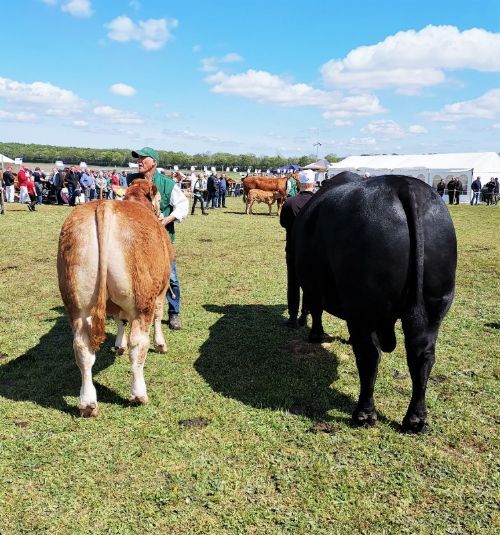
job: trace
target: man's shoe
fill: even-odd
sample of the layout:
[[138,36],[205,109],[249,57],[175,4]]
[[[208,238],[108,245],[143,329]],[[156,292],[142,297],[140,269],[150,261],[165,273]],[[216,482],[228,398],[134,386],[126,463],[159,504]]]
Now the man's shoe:
[[171,330],[180,330],[181,328],[181,323],[177,314],[173,314],[169,315],[168,325]]
[[283,325],[289,328],[295,329],[299,328],[299,324],[297,320],[297,319],[290,318],[288,319],[283,321]]
[[209,215],[208,212],[204,211],[203,210],[202,215]]

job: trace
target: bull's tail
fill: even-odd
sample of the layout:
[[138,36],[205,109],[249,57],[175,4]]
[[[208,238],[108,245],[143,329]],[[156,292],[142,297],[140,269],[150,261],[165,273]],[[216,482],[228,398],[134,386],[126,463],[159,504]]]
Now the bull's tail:
[[106,203],[102,203],[97,208],[95,212],[95,222],[98,241],[98,268],[96,290],[96,298],[90,313],[91,318],[90,339],[90,343],[92,351],[96,352],[99,348],[105,337],[105,325],[106,313],[107,291],[108,247],[108,242],[109,232],[112,214],[112,208],[110,204]]

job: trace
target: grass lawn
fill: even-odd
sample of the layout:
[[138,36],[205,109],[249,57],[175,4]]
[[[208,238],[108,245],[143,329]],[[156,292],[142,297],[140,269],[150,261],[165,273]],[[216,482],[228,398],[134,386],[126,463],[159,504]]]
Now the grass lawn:
[[397,350],[382,357],[376,391],[380,422],[372,429],[354,429],[348,424],[358,391],[357,372],[344,323],[325,314],[325,328],[334,341],[317,347],[306,344],[306,329],[291,332],[280,326],[286,303],[284,234],[275,216],[267,217],[267,206],[256,206],[256,216],[244,216],[242,199],[228,199],[226,210],[212,210],[207,218],[198,213],[177,226],[176,248],[182,293],[182,331],[167,333],[168,355],[149,353],[145,374],[151,403],[143,407],[129,407],[127,401],[131,378],[126,357],[112,353],[114,322],[107,322],[108,337],[98,355],[94,374],[101,414],[97,419],[81,419],[76,408],[81,376],[73,358],[71,333],[58,293],[55,261],[59,229],[70,208],[43,205],[35,214],[18,205],[7,205],[7,215],[0,217],[2,249],[0,263],[0,533],[101,534],[188,533],[289,534],[498,533],[500,529],[499,498],[499,399],[500,355],[498,207],[450,207],[460,243],[456,300],[442,327],[437,349],[437,361],[428,387],[429,433],[419,436],[403,435],[397,430],[410,400],[410,383],[399,326]]

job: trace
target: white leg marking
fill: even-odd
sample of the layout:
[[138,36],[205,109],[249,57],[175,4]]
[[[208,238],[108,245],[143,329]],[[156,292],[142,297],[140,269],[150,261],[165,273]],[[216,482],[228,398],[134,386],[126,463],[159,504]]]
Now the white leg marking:
[[147,403],[148,399],[146,386],[144,378],[144,365],[149,345],[149,339],[148,330],[144,331],[141,327],[139,320],[133,320],[131,325],[129,357],[131,365],[131,369],[133,377],[130,397],[130,401],[134,403]]

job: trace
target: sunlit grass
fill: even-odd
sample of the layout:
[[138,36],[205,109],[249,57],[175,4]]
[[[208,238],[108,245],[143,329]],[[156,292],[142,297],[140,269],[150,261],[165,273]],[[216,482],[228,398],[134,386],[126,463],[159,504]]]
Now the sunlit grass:
[[211,210],[208,218],[198,214],[177,226],[176,248],[182,292],[182,331],[167,332],[168,355],[149,354],[145,370],[151,403],[144,407],[129,407],[126,401],[131,380],[126,357],[115,357],[111,350],[115,326],[108,322],[108,338],[99,353],[94,372],[101,412],[97,419],[81,420],[76,409],[81,374],[73,360],[71,335],[57,288],[55,261],[59,229],[70,208],[44,206],[33,215],[20,206],[7,205],[7,215],[0,218],[2,245],[0,269],[0,533],[434,533],[498,533],[498,471],[499,285],[498,207],[451,207],[460,245],[456,300],[441,329],[436,362],[428,392],[430,432],[422,436],[404,436],[397,430],[411,397],[400,329],[396,352],[383,355],[375,394],[381,419],[374,429],[351,429],[349,419],[358,390],[357,373],[344,323],[327,315],[324,328],[335,338],[332,343],[314,348],[305,342],[306,330],[290,332],[279,326],[285,306],[284,234],[275,215],[267,217],[267,206],[256,206],[256,216],[244,216],[242,199],[228,199],[226,210]]

